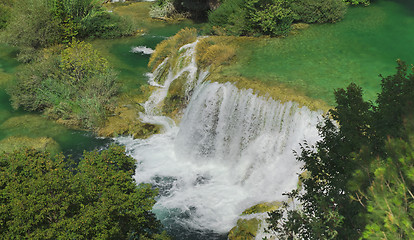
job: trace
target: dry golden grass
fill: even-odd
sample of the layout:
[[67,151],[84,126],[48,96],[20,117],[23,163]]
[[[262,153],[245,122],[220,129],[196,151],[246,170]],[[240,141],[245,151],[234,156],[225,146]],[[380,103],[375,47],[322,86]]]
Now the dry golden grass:
[[167,57],[170,57],[170,59],[174,59],[178,54],[179,48],[186,44],[196,41],[197,37],[197,30],[193,28],[185,28],[180,30],[177,34],[170,38],[163,41],[157,45],[154,53],[152,54],[148,64],[149,68],[153,70]]
[[229,64],[232,59],[236,56],[235,49],[228,41],[222,41],[227,39],[223,38],[219,38],[204,38],[198,42],[196,50],[197,54],[196,59],[198,67],[205,68],[210,66],[212,67],[216,67],[220,65],[225,65]]

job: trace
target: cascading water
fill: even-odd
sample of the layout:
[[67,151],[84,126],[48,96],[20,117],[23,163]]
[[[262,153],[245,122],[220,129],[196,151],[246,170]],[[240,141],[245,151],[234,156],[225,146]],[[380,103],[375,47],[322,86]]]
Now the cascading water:
[[[242,211],[258,203],[283,200],[282,193],[290,190],[296,187],[300,165],[295,159],[293,150],[299,151],[299,143],[306,139],[312,145],[318,138],[316,125],[321,114],[291,102],[282,103],[273,99],[255,95],[252,90],[240,90],[231,83],[224,84],[204,82],[207,72],[198,73],[194,55],[196,42],[180,49],[182,62],[187,62],[187,65],[179,64],[170,70],[166,79],[153,94],[145,105],[146,114],[141,115],[146,122],[161,123],[166,127],[164,133],[152,136],[148,139],[117,138],[117,142],[126,145],[127,150],[139,163],[135,178],[138,183],[143,182],[151,183],[160,189],[160,196],[153,210],[166,226],[180,226],[185,229],[221,233],[226,233],[234,226]],[[178,128],[171,119],[160,121],[165,116],[158,116],[157,108],[166,96],[170,83],[183,74],[187,74],[187,93],[193,93]],[[196,239],[184,234],[177,233],[179,239]],[[161,72],[158,68],[150,80],[154,82],[157,73]],[[165,61],[159,68],[167,66]],[[215,238],[211,235],[205,239]]]

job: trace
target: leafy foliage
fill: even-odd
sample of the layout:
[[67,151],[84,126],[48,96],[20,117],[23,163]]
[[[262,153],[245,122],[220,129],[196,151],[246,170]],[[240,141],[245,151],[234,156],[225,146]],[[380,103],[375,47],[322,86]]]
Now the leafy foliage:
[[10,13],[12,17],[9,19],[8,24],[3,33],[3,40],[8,44],[19,47],[21,52],[19,56],[20,60],[26,62],[32,60],[34,51],[48,47],[60,41],[61,40],[59,22],[55,20],[55,19],[46,0],[23,0],[21,1],[16,1]]
[[11,8],[14,2],[14,0],[4,1],[6,0],[0,0],[0,30],[6,27],[8,22],[11,17]]
[[290,7],[291,0],[247,0],[246,5],[248,12],[248,18],[253,28],[264,34],[272,36],[283,35],[289,32],[292,23],[294,19],[294,14]]
[[213,28],[221,28],[229,35],[235,35],[237,36],[242,35],[246,35],[250,32],[247,20],[247,10],[244,6],[245,0],[225,0],[216,10],[209,13],[208,17],[209,23],[211,28],[210,31],[217,34],[217,29]]
[[130,157],[126,156],[122,147],[112,146],[106,151],[85,153],[79,164],[78,168],[74,169],[71,160],[61,155],[52,156],[48,153],[44,153],[33,150],[23,150],[8,154],[0,154],[0,219],[0,230],[4,238],[19,239],[134,239],[139,237],[152,239],[157,237],[159,223],[151,211],[157,191],[152,189],[149,185],[136,185],[132,178],[135,171],[135,161]]
[[331,22],[331,23],[339,21],[344,17],[347,8],[345,3],[341,0],[326,0],[322,1],[318,0],[297,0],[292,3],[291,7],[293,11],[297,16],[297,20],[302,21],[306,23],[322,23]]
[[[407,144],[396,141],[402,148],[396,145],[385,146],[385,139],[391,137],[403,138],[408,141],[408,137],[406,119],[413,114],[412,104],[414,97],[413,89],[414,79],[413,74],[407,75],[407,67],[405,63],[398,61],[397,74],[382,79],[382,90],[377,99],[378,106],[373,106],[362,99],[362,89],[352,83],[346,90],[340,89],[335,92],[337,108],[330,110],[330,116],[339,124],[337,128],[328,115],[323,124],[319,126],[319,132],[322,139],[313,146],[303,145],[301,154],[297,156],[298,160],[304,163],[303,169],[309,173],[307,178],[300,177],[303,184],[304,191],[299,193],[296,189],[288,194],[290,198],[295,199],[300,203],[300,208],[291,210],[286,203],[284,208],[269,214],[270,229],[278,233],[284,239],[290,239],[294,237],[306,239],[356,239],[362,236],[367,238],[377,236],[381,232],[388,236],[404,238],[409,236],[412,225],[412,199],[408,194],[412,186],[410,179],[412,171],[411,155],[406,154]],[[408,216],[397,219],[398,211],[406,212]],[[383,203],[390,200],[389,206],[385,207]],[[362,233],[368,219],[367,229]],[[381,162],[380,158],[388,159]]]
[[82,39],[90,37],[113,38],[132,34],[133,30],[131,22],[126,19],[108,12],[102,8],[102,0],[22,0],[16,2],[13,6],[10,11],[11,18],[7,21],[8,23],[4,33],[4,41],[21,49],[21,60],[26,62],[33,60],[33,53],[39,50],[53,45],[59,43],[68,43],[75,37]]
[[344,2],[348,4],[357,5],[362,4],[366,6],[370,4],[370,0],[343,0]]
[[218,34],[223,32],[228,35],[268,35],[272,36],[285,35],[291,30],[291,24],[295,21],[299,21],[309,23],[315,23],[335,22],[342,19],[346,11],[346,4],[341,0],[326,0],[322,1],[318,0],[225,0],[217,9],[209,13],[209,26],[207,30],[211,33]]
[[370,167],[370,171],[374,176],[373,180],[367,191],[368,200],[367,205],[368,212],[367,217],[368,222],[362,235],[363,239],[414,239],[414,197],[413,193],[414,185],[414,150],[413,146],[406,142],[399,140],[389,140],[386,145],[388,156],[385,161],[374,161]]
[[11,96],[12,104],[14,108],[22,107],[27,110],[34,111],[44,111],[48,115],[57,119],[60,118],[64,120],[70,125],[77,125],[86,128],[91,128],[99,126],[110,108],[111,101],[117,93],[118,88],[116,84],[116,75],[109,67],[107,60],[101,57],[97,51],[93,49],[91,45],[83,42],[72,42],[67,48],[63,50],[60,56],[55,53],[45,53],[42,59],[34,63],[27,65],[17,76],[15,84],[9,88],[9,92]]

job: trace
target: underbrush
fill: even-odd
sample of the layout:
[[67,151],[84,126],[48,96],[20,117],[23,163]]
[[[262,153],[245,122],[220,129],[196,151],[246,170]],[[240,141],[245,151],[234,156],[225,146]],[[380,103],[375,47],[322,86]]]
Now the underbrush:
[[116,73],[110,68],[106,59],[102,58],[96,50],[93,50],[90,44],[75,41],[62,51],[56,49],[50,50],[44,50],[41,58],[34,62],[23,67],[21,71],[16,75],[16,80],[11,86],[8,91],[11,96],[12,105],[15,109],[20,108],[30,111],[38,111],[43,112],[48,116],[64,124],[88,129],[92,129],[101,125],[111,108],[112,101],[117,94],[118,90]]

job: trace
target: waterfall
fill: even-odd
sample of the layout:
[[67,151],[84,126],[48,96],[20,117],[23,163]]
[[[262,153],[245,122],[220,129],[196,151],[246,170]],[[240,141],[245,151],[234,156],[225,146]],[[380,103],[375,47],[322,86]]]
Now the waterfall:
[[[149,84],[157,88],[151,95],[147,101],[144,104],[145,113],[140,115],[142,122],[149,123],[162,126],[165,132],[169,130],[176,125],[173,120],[165,116],[160,115],[160,108],[168,93],[169,88],[172,82],[185,74],[187,82],[186,83],[186,93],[190,98],[190,92],[196,85],[201,83],[207,76],[207,72],[202,71],[197,75],[198,70],[197,68],[195,56],[195,48],[198,41],[193,42],[195,43],[186,44],[179,49],[178,61],[176,61],[175,65],[169,67],[169,58],[167,58],[155,69],[154,73],[147,74]],[[162,77],[166,70],[168,72],[164,80]]]
[[[309,144],[313,144],[319,139],[316,127],[321,112],[312,111],[293,102],[282,102],[268,97],[258,96],[251,90],[241,90],[230,83],[218,83],[204,82],[207,72],[197,72],[194,54],[196,42],[180,48],[182,62],[169,69],[164,82],[157,78],[168,64],[164,61],[150,77],[150,82],[157,88],[145,104],[145,114],[141,115],[144,120],[153,123],[163,122],[166,131],[146,139],[133,139],[129,137],[116,138],[118,142],[125,145],[127,150],[139,163],[135,177],[138,183],[144,182],[152,184],[160,189],[160,196],[153,210],[165,225],[178,224],[190,229],[207,230],[219,233],[226,233],[234,226],[242,211],[258,203],[284,199],[281,194],[296,187],[300,165],[295,159],[293,151],[300,151],[299,143],[307,140]],[[186,93],[190,99],[179,126],[174,125],[172,120],[160,115],[158,107],[166,96],[171,83],[183,74],[187,75]]]

